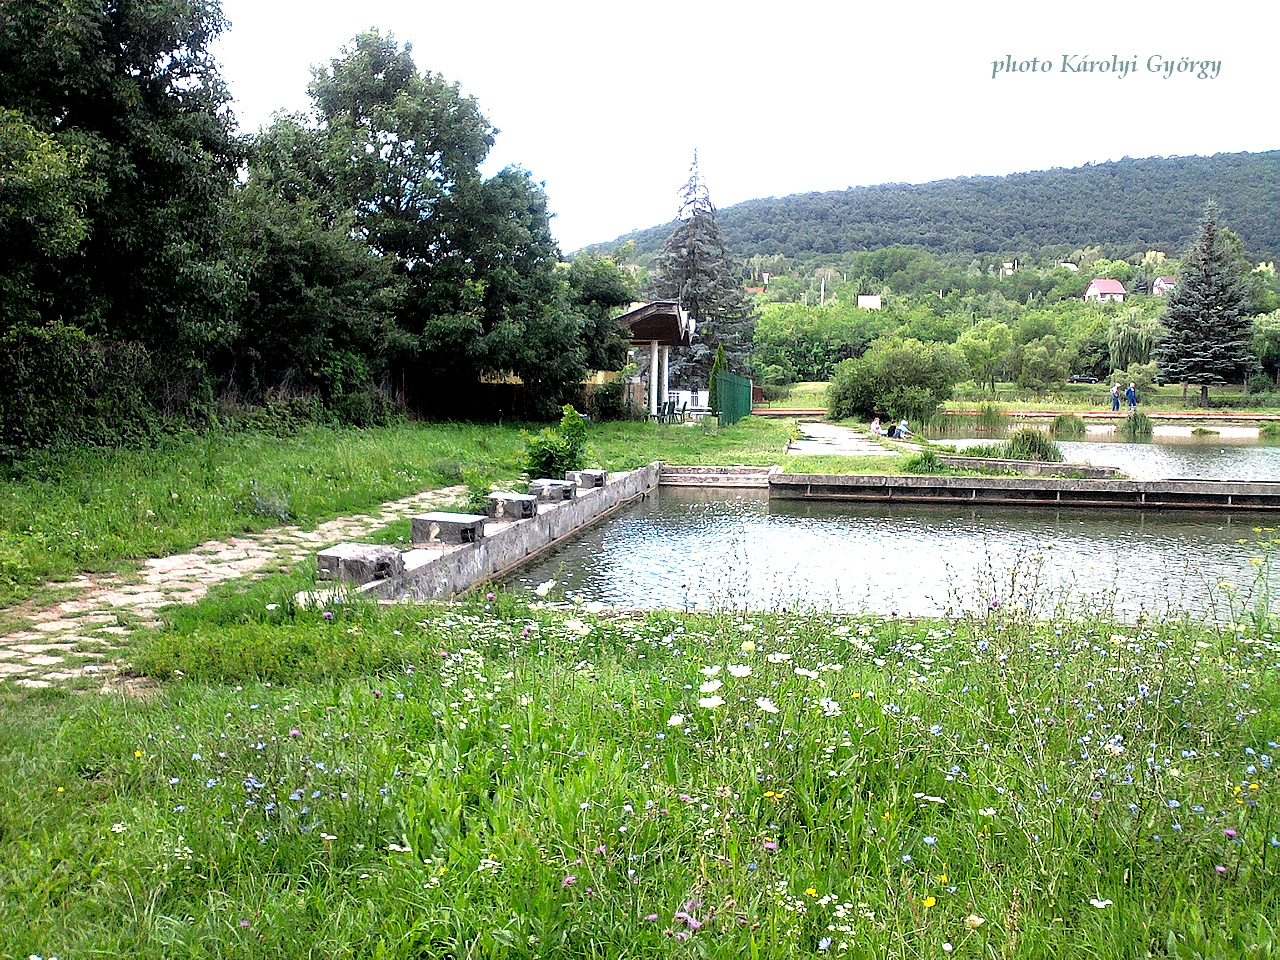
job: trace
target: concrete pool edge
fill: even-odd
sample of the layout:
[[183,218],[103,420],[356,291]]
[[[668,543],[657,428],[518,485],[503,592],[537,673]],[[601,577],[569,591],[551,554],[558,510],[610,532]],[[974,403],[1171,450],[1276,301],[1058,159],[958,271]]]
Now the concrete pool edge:
[[408,564],[404,576],[375,580],[353,590],[353,594],[384,601],[403,599],[423,600],[451,598],[504,575],[626,504],[651,492],[658,484],[661,463],[656,462],[625,473],[611,474],[604,486],[581,491],[576,499],[557,504],[539,512],[536,516],[505,525],[494,534],[431,557],[420,564]]
[[769,477],[769,499],[808,500],[844,500],[913,503],[969,503],[1064,507],[1096,507],[1144,510],[1163,509],[1280,511],[1280,481],[1172,480],[1095,480],[1041,477],[971,477],[799,474],[775,473]]

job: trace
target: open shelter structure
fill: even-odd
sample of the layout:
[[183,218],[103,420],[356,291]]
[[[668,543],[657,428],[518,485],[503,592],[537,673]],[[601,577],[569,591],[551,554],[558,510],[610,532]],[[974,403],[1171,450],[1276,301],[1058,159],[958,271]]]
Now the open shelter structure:
[[649,349],[648,408],[651,416],[656,416],[667,401],[669,392],[669,354],[671,347],[691,347],[696,322],[678,301],[654,301],[633,305],[629,311],[617,319],[624,336],[629,339],[633,347],[642,348],[647,345]]

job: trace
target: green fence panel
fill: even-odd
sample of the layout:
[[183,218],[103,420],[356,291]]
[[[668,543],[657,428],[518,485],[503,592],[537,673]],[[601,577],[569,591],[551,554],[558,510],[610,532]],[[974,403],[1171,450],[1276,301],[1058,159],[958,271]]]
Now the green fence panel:
[[718,413],[721,426],[735,423],[751,413],[752,384],[750,380],[727,372],[719,372],[716,379],[717,393]]

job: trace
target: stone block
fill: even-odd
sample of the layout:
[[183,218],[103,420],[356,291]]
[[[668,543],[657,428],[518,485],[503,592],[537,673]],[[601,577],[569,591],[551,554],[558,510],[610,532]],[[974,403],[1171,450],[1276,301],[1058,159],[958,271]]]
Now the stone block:
[[548,479],[531,480],[528,492],[542,502],[557,502],[574,499],[576,495],[577,485],[575,481]]
[[587,470],[567,471],[564,479],[575,483],[580,488],[587,489],[605,486],[607,471],[595,469],[585,469]]
[[434,512],[411,517],[411,540],[412,544],[437,543],[459,544],[472,543],[484,538],[484,524],[486,517],[479,515],[462,514],[446,512]]
[[512,492],[494,492],[489,495],[488,516],[494,519],[516,520],[532,518],[537,514],[538,497],[531,494],[523,494]]
[[318,552],[317,559],[319,579],[337,581],[360,585],[376,580],[403,576],[404,564],[401,552],[393,546],[357,543],[343,543]]

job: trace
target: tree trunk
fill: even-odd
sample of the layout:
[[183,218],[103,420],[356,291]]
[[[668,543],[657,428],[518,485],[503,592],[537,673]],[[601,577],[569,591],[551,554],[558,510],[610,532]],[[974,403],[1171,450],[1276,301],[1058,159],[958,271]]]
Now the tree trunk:
[[1209,404],[1208,389],[1208,384],[1201,384],[1201,389],[1200,406],[1203,408],[1208,408]]
[[[1188,383],[1184,381],[1182,385],[1182,398],[1184,405],[1187,399],[1188,389]],[[1278,383],[1280,383],[1280,372],[1278,372]]]

